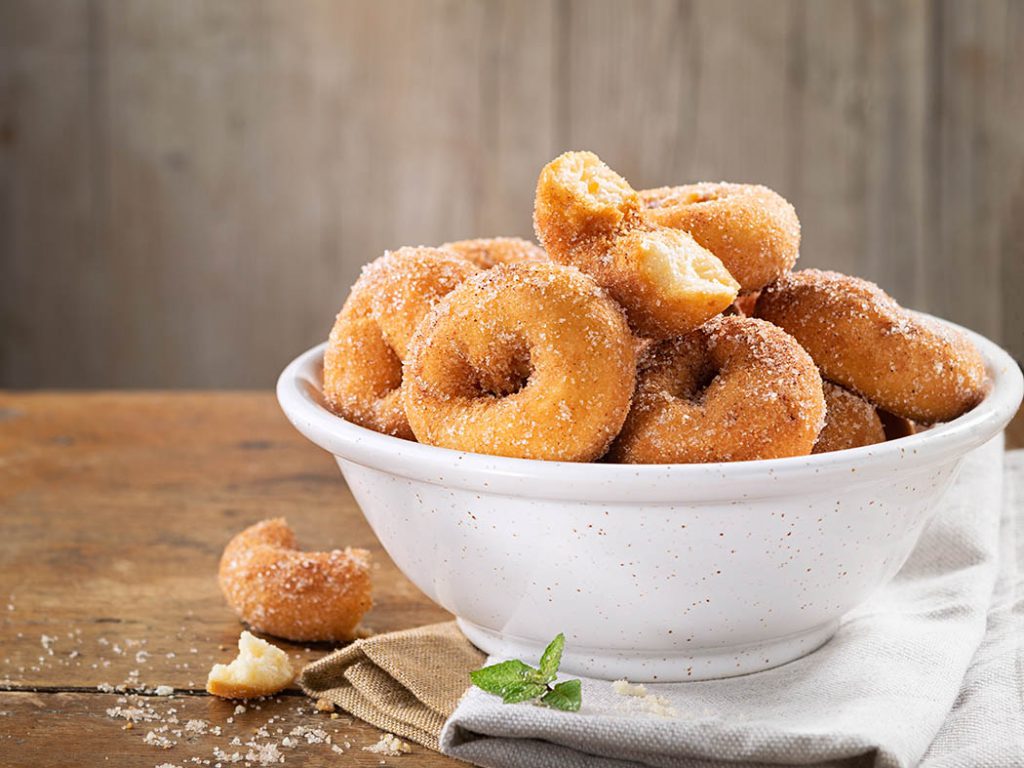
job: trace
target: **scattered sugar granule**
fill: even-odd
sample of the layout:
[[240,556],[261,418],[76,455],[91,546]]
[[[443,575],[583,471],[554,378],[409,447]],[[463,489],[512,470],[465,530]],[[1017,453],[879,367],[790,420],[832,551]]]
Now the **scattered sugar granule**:
[[632,684],[624,679],[612,682],[612,689],[616,694],[636,700],[631,709],[664,718],[674,718],[678,716],[678,712],[666,698],[655,695],[649,695],[644,685],[640,684]]
[[268,743],[251,747],[245,756],[245,760],[263,765],[272,765],[283,761],[284,757],[275,743]]
[[53,655],[53,645],[57,638],[56,636],[51,636],[44,634],[41,637],[41,644],[43,648],[47,651],[48,655]]
[[234,711],[234,715],[240,715],[246,713],[246,707],[240,704],[235,707]]
[[641,684],[631,684],[625,679],[613,681],[612,686],[614,692],[622,696],[638,697],[639,698],[648,696],[645,686]]
[[165,736],[159,734],[154,731],[148,731],[143,740],[146,744],[157,747],[161,749],[169,749],[175,745],[175,743]]
[[160,696],[169,696],[173,695],[174,691],[174,687],[167,685],[158,685],[154,690],[155,695]]
[[115,693],[115,688],[112,684],[108,683],[102,683],[97,686],[97,691],[105,693]]
[[396,756],[411,752],[411,747],[394,735],[389,733],[384,733],[377,743],[362,748],[363,751],[379,755]]

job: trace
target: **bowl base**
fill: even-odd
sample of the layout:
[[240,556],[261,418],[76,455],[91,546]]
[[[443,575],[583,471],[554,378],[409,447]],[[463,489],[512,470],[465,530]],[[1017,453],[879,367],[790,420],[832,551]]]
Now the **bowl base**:
[[[627,679],[633,682],[680,682],[732,677],[765,670],[793,661],[818,649],[833,636],[840,624],[837,619],[804,631],[764,642],[722,647],[687,649],[687,653],[628,651],[613,649],[573,649],[570,638],[562,658],[560,673],[607,680]],[[490,656],[520,659],[534,665],[544,650],[544,644],[520,637],[506,636],[458,617],[457,624],[471,642]]]

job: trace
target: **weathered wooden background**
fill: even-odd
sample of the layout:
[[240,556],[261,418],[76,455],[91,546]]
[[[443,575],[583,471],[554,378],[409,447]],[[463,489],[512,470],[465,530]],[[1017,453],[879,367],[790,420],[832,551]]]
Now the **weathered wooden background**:
[[1024,356],[1024,1],[841,0],[608,2],[594,0],[345,2],[222,0],[0,0],[0,386],[268,386],[289,357],[323,337],[360,265],[389,247],[473,236],[530,233],[533,185],[540,166],[566,148],[592,148],[640,187],[702,179],[750,180],[772,185],[796,204],[804,226],[802,265],[834,267],[876,279],[904,302],[977,328]]

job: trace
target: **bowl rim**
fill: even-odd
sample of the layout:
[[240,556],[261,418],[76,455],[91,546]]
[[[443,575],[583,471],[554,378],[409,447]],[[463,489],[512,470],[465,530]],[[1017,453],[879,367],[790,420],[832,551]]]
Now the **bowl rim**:
[[321,388],[324,341],[299,355],[279,374],[276,396],[289,421],[307,438],[339,459],[400,477],[486,493],[499,493],[535,498],[632,503],[639,501],[705,501],[791,493],[793,481],[805,488],[832,486],[840,477],[843,482],[859,482],[878,477],[872,468],[891,473],[897,461],[902,471],[958,457],[988,441],[1004,429],[1017,410],[1024,395],[1024,377],[1016,361],[998,345],[973,331],[923,313],[917,313],[967,334],[983,356],[989,379],[989,390],[982,402],[964,415],[914,435],[868,446],[826,453],[776,459],[698,464],[650,464],[578,463],[493,456],[431,446],[372,431],[337,416],[322,404]]

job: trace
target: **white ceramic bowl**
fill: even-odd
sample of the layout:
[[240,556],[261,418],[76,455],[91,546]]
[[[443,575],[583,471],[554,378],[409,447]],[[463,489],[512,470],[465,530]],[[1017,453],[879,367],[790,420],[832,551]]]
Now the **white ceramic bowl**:
[[282,373],[276,389],[282,409],[300,432],[335,457],[349,486],[380,541],[401,570],[432,599],[456,615],[465,634],[484,651],[533,660],[560,630],[567,636],[563,671],[602,678],[671,681],[729,676],[765,669],[798,658],[828,641],[841,617],[894,575],[904,563],[941,496],[953,480],[964,456],[1003,430],[1022,400],[1022,375],[1016,363],[994,343],[970,333],[986,360],[992,387],[986,399],[967,415],[917,435],[859,449],[788,459],[696,465],[645,465],[579,464],[503,458],[433,447],[378,434],[334,416],[321,403],[322,344],[297,357]]

